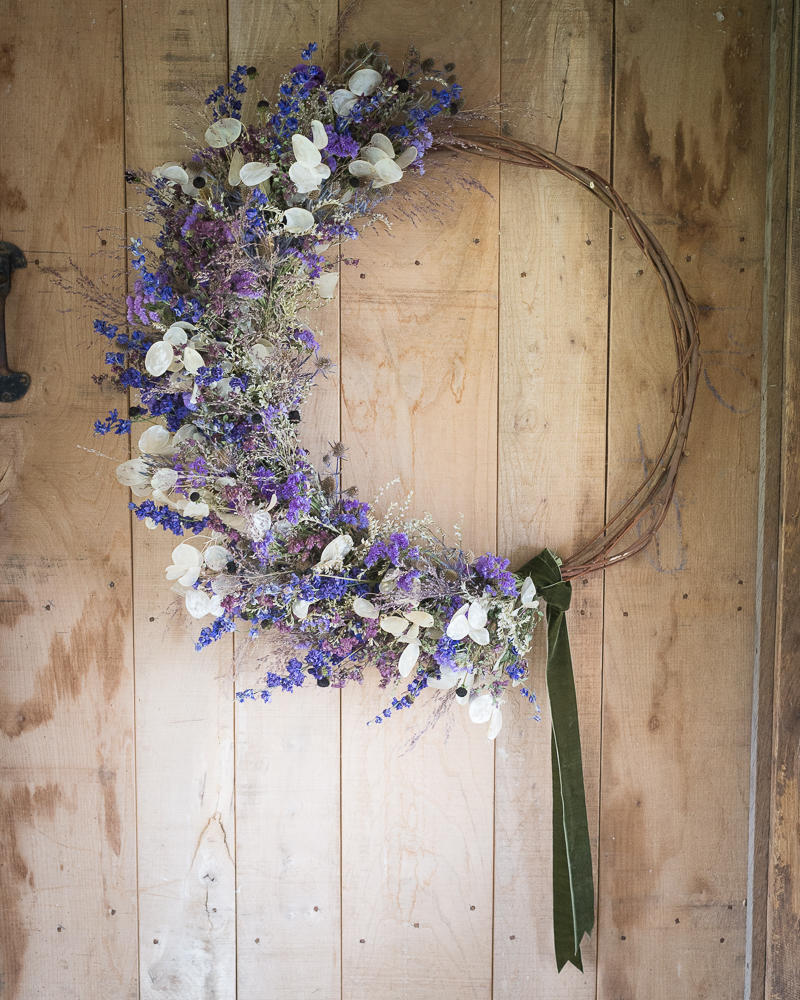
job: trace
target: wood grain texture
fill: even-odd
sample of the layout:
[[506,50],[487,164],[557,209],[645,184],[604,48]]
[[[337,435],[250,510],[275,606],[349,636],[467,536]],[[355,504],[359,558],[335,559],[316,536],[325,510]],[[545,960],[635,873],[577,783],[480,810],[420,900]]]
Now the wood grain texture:
[[0,992],[5,1000],[47,996],[76,1000],[133,1000],[137,993],[130,537],[125,492],[113,479],[113,466],[127,457],[127,440],[93,438],[92,423],[119,400],[90,382],[89,371],[102,364],[102,348],[91,331],[92,307],[60,290],[35,266],[40,263],[55,266],[67,284],[76,280],[69,256],[95,281],[100,281],[109,262],[93,255],[102,248],[98,228],[119,224],[123,210],[120,29],[119,4],[49,3],[0,2],[2,104],[0,108],[0,238],[18,244],[29,258],[28,269],[16,272],[6,312],[11,365],[30,374],[32,387],[21,401],[0,404],[0,536],[3,570],[0,586],[0,747]]
[[800,699],[797,664],[800,641],[798,606],[800,567],[800,418],[798,411],[798,386],[800,382],[800,110],[798,106],[798,35],[800,12],[795,4],[793,24],[794,48],[792,69],[788,171],[785,322],[784,410],[783,417],[781,497],[781,526],[773,747],[772,802],[766,978],[765,994],[772,1000],[795,1000],[800,994],[797,959],[800,918],[800,733],[798,706]]
[[[236,994],[234,759],[232,641],[227,637],[199,654],[193,644],[203,623],[190,618],[179,599],[172,600],[163,572],[179,539],[134,522],[133,546],[136,670],[137,761],[141,990],[142,999],[169,997],[227,1000]],[[124,25],[126,90],[126,164],[148,170],[169,159],[182,159],[207,126],[199,98],[227,79],[226,3],[221,0],[207,0],[178,10],[149,0],[127,0]],[[194,139],[187,139],[173,124],[177,119]],[[131,218],[130,232],[140,232],[137,218]],[[134,448],[141,428],[133,429]]]
[[[606,580],[600,867],[599,998],[738,996],[744,992],[748,800],[756,577],[755,533],[757,523],[767,104],[762,68],[769,64],[769,18],[766,4],[725,12],[710,3],[671,3],[616,8],[616,73],[615,184],[661,239],[700,306],[703,371],[688,452],[672,515],[649,550]],[[657,298],[656,284],[615,221],[613,244],[609,427],[609,514],[636,483],[662,433],[673,370],[666,315]]]
[[[312,683],[290,695],[277,691],[270,706],[248,702],[236,707],[236,751],[238,1000],[261,1000],[267,982],[271,998],[310,996],[323,1000],[339,1000],[341,995],[340,706],[339,691],[321,691]],[[330,1],[288,10],[280,4],[230,0],[230,64],[256,66],[260,73],[247,99],[267,98],[273,105],[282,74],[299,61],[299,48],[314,39],[320,43],[323,66],[336,63],[335,24],[339,9]],[[339,297],[309,317],[310,325],[323,331],[320,352],[331,358],[338,368],[326,379],[321,377],[303,411],[299,436],[319,469],[329,443],[339,439]],[[250,649],[246,639],[238,639],[237,688],[250,687],[267,666],[258,659],[270,655],[269,638],[260,638]]]
[[[565,557],[604,522],[607,339],[608,335],[608,212],[579,193],[567,180],[539,171],[505,165],[501,168],[499,480],[499,549],[516,568],[547,545]],[[570,965],[559,975],[554,958],[552,919],[552,804],[550,766],[550,723],[545,682],[546,640],[541,634],[531,658],[533,683],[543,704],[542,722],[531,721],[532,709],[514,692],[497,749],[494,997],[513,999],[534,989],[540,997],[594,997],[596,935],[582,944],[584,975]],[[507,5],[503,7],[503,71],[504,129],[608,176],[610,162],[612,9],[606,4]],[[603,579],[601,575],[576,581],[568,623],[576,674],[590,833],[596,846],[599,786]]]
[[[490,193],[441,187],[434,165],[414,196],[440,206],[441,222],[427,214],[414,222],[402,215],[409,192],[396,191],[393,230],[368,233],[351,252],[360,262],[342,275],[342,375],[343,437],[349,449],[348,476],[368,501],[389,481],[401,479],[384,500],[401,500],[413,490],[412,510],[430,512],[453,542],[452,524],[463,520],[465,545],[479,552],[496,546],[496,486],[498,170],[494,164],[463,164],[463,174],[477,178]],[[342,923],[343,999],[373,997],[378,982],[391,998],[470,998],[491,996],[493,749],[480,729],[456,714],[449,742],[440,723],[410,755],[399,757],[400,748],[426,721],[428,699],[423,698],[410,720],[398,715],[380,727],[364,725],[392,701],[373,681],[342,694]],[[482,105],[499,95],[499,4],[485,0],[475,4],[414,2],[394,9],[389,20],[382,6],[370,0],[356,8],[341,43],[377,39],[395,65],[413,41],[440,66],[452,59],[472,105]]]

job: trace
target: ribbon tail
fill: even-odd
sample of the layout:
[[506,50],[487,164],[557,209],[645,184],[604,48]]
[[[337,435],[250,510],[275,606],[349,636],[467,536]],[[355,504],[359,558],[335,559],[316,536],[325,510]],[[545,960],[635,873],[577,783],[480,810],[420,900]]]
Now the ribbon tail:
[[584,933],[591,935],[594,925],[594,888],[582,765],[576,693],[565,613],[549,603],[547,609],[548,633],[547,682],[552,726],[551,743],[553,798],[553,919],[556,957],[558,972],[569,962],[583,972],[580,944]]

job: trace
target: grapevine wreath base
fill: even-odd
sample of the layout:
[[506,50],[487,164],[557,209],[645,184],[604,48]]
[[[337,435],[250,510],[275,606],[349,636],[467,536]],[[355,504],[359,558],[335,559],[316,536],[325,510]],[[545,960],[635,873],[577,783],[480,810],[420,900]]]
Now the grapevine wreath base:
[[[94,328],[111,342],[105,358],[111,372],[95,379],[140,394],[127,419],[115,409],[95,425],[97,433],[129,433],[133,422],[148,425],[136,442],[139,455],[119,466],[116,476],[138,499],[130,506],[143,523],[182,535],[165,574],[193,617],[209,621],[199,633],[198,649],[233,630],[277,636],[286,666],[237,698],[270,701],[273,689],[291,691],[309,680],[321,687],[342,687],[374,667],[394,695],[375,724],[412,705],[423,688],[433,688],[443,705],[455,704],[496,738],[502,722],[501,705],[515,688],[533,702],[524,656],[547,607],[547,684],[552,724],[554,934],[557,965],[581,965],[580,939],[593,928],[594,895],[574,683],[565,615],[570,603],[570,579],[620,563],[646,546],[666,516],[686,441],[698,379],[697,310],[665,253],[649,229],[604,179],[545,150],[494,132],[480,115],[465,112],[452,63],[441,68],[412,48],[401,68],[392,69],[376,45],[359,44],[334,73],[313,64],[314,43],[284,79],[276,99],[258,99],[247,124],[241,118],[243,96],[256,71],[242,66],[204,102],[205,143],[188,160],[125,176],[148,195],[147,218],[161,225],[153,250],[132,239],[133,290],[117,316],[103,297],[104,316]],[[380,210],[397,185],[412,185],[432,150],[457,151],[557,172],[575,181],[622,219],[659,277],[667,302],[677,360],[668,437],[646,480],[624,506],[580,551],[562,561],[547,549],[513,572],[507,560],[490,553],[476,557],[448,543],[428,517],[409,521],[394,507],[381,517],[342,483],[343,444],[335,443],[317,471],[295,435],[300,410],[316,378],[331,368],[306,317],[309,309],[334,296],[339,274],[338,246],[359,236],[357,226],[388,222]]]

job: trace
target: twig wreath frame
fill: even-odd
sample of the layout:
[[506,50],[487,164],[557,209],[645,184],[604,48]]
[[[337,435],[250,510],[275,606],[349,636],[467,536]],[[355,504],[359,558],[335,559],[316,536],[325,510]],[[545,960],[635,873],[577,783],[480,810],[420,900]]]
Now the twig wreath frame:
[[[377,667],[384,687],[405,684],[374,724],[411,705],[425,687],[437,690],[440,711],[458,703],[495,739],[502,723],[501,703],[514,686],[533,703],[524,658],[546,603],[548,637],[547,684],[552,726],[554,935],[557,966],[582,965],[580,942],[594,927],[594,894],[574,680],[566,624],[573,578],[612,567],[645,548],[666,518],[684,452],[699,376],[698,310],[658,240],[605,179],[546,150],[497,133],[480,116],[465,112],[452,63],[440,68],[411,48],[402,69],[393,70],[377,45],[358,44],[332,74],[313,63],[313,42],[283,81],[275,104],[259,99],[253,123],[241,119],[242,97],[256,70],[242,66],[204,102],[205,145],[183,164],[173,160],[148,173],[126,172],[150,199],[145,217],[161,225],[153,253],[132,239],[133,290],[117,315],[107,297],[94,297],[106,314],[94,327],[112,343],[105,357],[112,373],[94,379],[141,396],[125,418],[115,409],[94,425],[96,433],[130,433],[132,422],[149,424],[136,442],[140,455],[118,466],[117,477],[140,500],[129,505],[145,524],[195,538],[178,544],[165,574],[193,617],[214,619],[199,635],[198,649],[233,630],[245,630],[254,639],[268,629],[286,660],[281,673],[266,671],[261,689],[238,692],[237,698],[270,701],[272,689],[292,690],[310,678],[322,689],[361,680],[366,666]],[[379,208],[406,174],[423,172],[427,150],[456,151],[559,173],[580,185],[623,220],[662,282],[677,358],[668,435],[650,474],[620,510],[577,552],[563,561],[547,549],[512,573],[508,560],[448,545],[429,517],[409,521],[393,506],[380,517],[341,482],[345,445],[336,442],[317,471],[297,439],[296,423],[315,378],[329,370],[305,311],[334,296],[339,273],[324,253],[359,235],[354,223],[386,221]]]

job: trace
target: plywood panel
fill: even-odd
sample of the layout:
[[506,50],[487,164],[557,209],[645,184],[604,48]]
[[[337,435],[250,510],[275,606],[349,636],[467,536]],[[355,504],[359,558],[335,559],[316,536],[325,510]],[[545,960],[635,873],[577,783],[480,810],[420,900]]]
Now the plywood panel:
[[[226,638],[199,654],[193,646],[202,623],[189,618],[181,603],[173,601],[163,573],[177,540],[159,530],[150,532],[135,521],[133,546],[136,667],[138,834],[142,997],[233,998],[236,990],[234,781],[232,643]],[[212,0],[177,9],[147,0],[129,0],[125,7],[126,161],[132,167],[149,170],[168,159],[185,159],[188,139],[172,125],[178,119],[200,141],[204,130],[201,103],[184,88],[191,83],[202,96],[227,79],[226,3]],[[133,431],[134,444],[142,427]]]
[[[465,169],[491,192],[439,190],[441,222],[426,213],[415,224],[398,213],[391,233],[372,232],[352,251],[361,263],[343,272],[342,309],[343,438],[350,450],[348,472],[366,500],[397,476],[401,482],[386,498],[399,501],[411,490],[413,511],[429,510],[452,540],[452,524],[464,520],[464,544],[481,552],[496,545],[497,267],[498,215],[496,166],[466,164]],[[344,691],[342,720],[343,998],[372,997],[378,983],[391,997],[487,997],[491,994],[493,749],[478,728],[456,715],[448,743],[442,725],[427,734],[415,751],[401,757],[401,746],[427,722],[428,700],[422,697],[412,719],[397,717],[378,728],[365,726],[392,698],[371,680],[361,689]],[[485,1],[474,5],[414,3],[395,8],[390,22],[380,4],[368,2],[355,9],[342,43],[378,39],[394,64],[400,61],[410,41],[440,65],[453,60],[471,105],[482,105],[499,94],[499,5]]]
[[[315,685],[288,695],[277,691],[270,706],[247,702],[236,707],[236,774],[238,925],[238,1000],[261,1000],[268,981],[271,997],[315,996],[323,1000],[338,1000],[341,994],[340,831],[339,759],[340,751],[340,692],[320,691]],[[300,61],[299,48],[316,39],[321,44],[320,63],[330,66],[336,62],[335,23],[338,11],[334,2],[288,11],[280,5],[233,0],[230,5],[230,48],[232,65],[253,65],[260,71],[248,99],[265,98],[274,104],[281,75]],[[320,378],[310,400],[303,407],[300,437],[319,467],[328,442],[339,439],[339,368],[326,379]],[[310,324],[324,332],[320,351],[339,365],[339,298],[309,317]],[[241,658],[236,687],[247,688],[266,667],[257,659],[269,654],[270,644],[267,636],[248,649],[247,639],[237,642]]]
[[114,465],[128,457],[126,438],[93,438],[92,423],[119,400],[92,383],[89,375],[102,365],[102,349],[92,332],[93,307],[59,290],[36,266],[39,262],[55,267],[65,282],[74,283],[70,255],[92,280],[101,280],[108,261],[91,256],[102,248],[96,228],[120,224],[123,205],[120,105],[122,85],[119,4],[94,4],[3,1],[1,7],[0,77],[3,89],[0,159],[0,238],[18,244],[29,257],[29,269],[16,273],[6,313],[11,364],[31,375],[31,389],[21,401],[0,404],[0,530],[4,571],[0,591],[2,789],[0,793],[0,979],[4,1000],[46,996],[84,1000],[131,1000],[137,993],[130,542],[125,492],[113,479]]
[[[606,399],[606,353],[608,329],[608,212],[563,178],[503,164],[501,194],[500,294],[501,306],[499,439],[499,547],[516,568],[547,545],[565,558],[604,523]],[[543,703],[542,721],[535,723],[531,706],[513,696],[506,727],[497,740],[494,996],[512,999],[535,989],[538,997],[594,997],[596,937],[582,946],[584,975],[570,965],[557,974],[552,929],[552,811],[549,720],[545,679],[546,637],[541,634],[531,657],[533,683]],[[558,3],[547,6],[503,5],[503,91],[506,127],[515,134],[607,176],[610,168],[612,9],[607,5]],[[568,624],[576,673],[587,801],[593,847],[596,839],[599,787],[603,575],[576,581]]]
[[[706,2],[617,7],[615,183],[661,238],[700,305],[703,372],[688,456],[670,518],[647,553],[607,577],[606,604],[600,866],[599,996],[604,998],[738,996],[744,989],[747,876],[747,834],[755,596],[766,132],[766,93],[761,70],[769,62],[767,5],[728,11]],[[615,222],[610,359],[609,510],[613,512],[643,466],[651,460],[663,430],[673,371],[666,316],[655,281]]]

